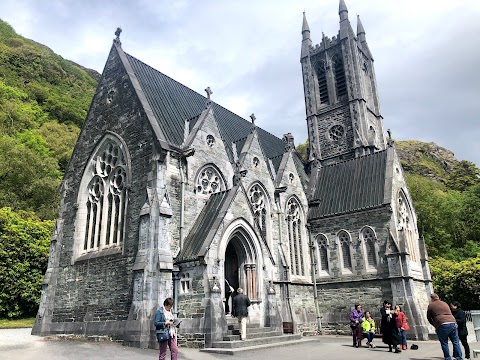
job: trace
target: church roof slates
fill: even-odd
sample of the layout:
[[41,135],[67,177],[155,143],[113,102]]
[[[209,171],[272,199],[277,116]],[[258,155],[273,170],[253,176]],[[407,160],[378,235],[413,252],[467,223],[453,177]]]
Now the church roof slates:
[[[185,120],[194,118],[200,114],[205,107],[207,99],[202,95],[194,91],[130,55],[126,53],[125,54],[134,71],[156,118],[169,143],[180,147],[184,139]],[[252,128],[251,122],[244,119],[212,101],[213,108],[220,132],[226,146],[230,148],[232,143],[248,136]],[[260,143],[267,157],[272,158],[285,153],[285,142],[279,138],[262,129],[257,127]],[[228,153],[232,154],[231,148]]]
[[184,240],[183,248],[177,259],[179,262],[197,259],[201,253],[208,234],[221,211],[223,205],[231,190],[221,192],[212,194],[198,216],[189,233]]
[[316,186],[309,211],[309,219],[320,218],[349,212],[379,206],[384,204],[384,193],[386,173],[387,157],[387,150],[320,168],[316,180]]

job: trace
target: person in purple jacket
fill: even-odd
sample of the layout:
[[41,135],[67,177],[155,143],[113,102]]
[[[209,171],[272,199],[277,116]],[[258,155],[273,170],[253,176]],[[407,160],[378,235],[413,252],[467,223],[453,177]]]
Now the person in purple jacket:
[[350,318],[353,340],[353,346],[358,348],[361,346],[362,332],[361,322],[364,315],[363,311],[361,310],[362,306],[359,304],[355,304],[354,308],[350,314],[349,318]]

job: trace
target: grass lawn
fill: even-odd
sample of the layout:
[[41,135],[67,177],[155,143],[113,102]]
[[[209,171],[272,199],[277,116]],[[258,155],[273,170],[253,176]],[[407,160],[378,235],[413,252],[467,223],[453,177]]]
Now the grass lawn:
[[19,328],[28,328],[33,326],[35,319],[33,316],[32,318],[28,318],[12,320],[6,319],[0,319],[0,329]]

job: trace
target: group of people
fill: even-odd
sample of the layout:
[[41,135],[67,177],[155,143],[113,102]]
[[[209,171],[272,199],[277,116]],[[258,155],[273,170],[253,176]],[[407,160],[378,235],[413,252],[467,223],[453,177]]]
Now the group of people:
[[[440,300],[438,295],[433,292],[427,311],[427,318],[430,324],[434,326],[443,351],[445,360],[451,360],[448,344],[449,338],[453,345],[453,355],[455,359],[462,360],[460,341],[465,350],[466,359],[470,359],[470,349],[467,340],[468,333],[466,325],[466,318],[465,313],[461,308],[461,304],[457,301],[453,301],[450,305]],[[385,300],[380,311],[381,317],[380,332],[383,342],[388,345],[389,352],[399,353],[403,350],[407,350],[407,332],[410,328],[407,322],[406,316],[398,304],[392,309],[390,301]],[[363,312],[361,304],[355,304],[354,308],[350,314],[350,318],[354,347],[361,347],[361,342],[363,338],[367,339],[367,347],[375,348],[373,341],[376,331],[375,322],[369,311]]]
[[[392,310],[390,301],[385,300],[380,311],[381,316],[380,331],[382,335],[382,341],[389,346],[389,352],[395,351],[397,353],[407,349],[406,333],[409,329],[405,315],[397,304]],[[359,348],[363,338],[367,339],[366,346],[372,348],[376,347],[373,341],[375,336],[376,330],[375,322],[369,311],[363,312],[361,304],[355,304],[354,308],[350,314],[350,319],[353,338],[353,346]]]
[[[172,309],[174,303],[172,298],[170,297],[164,300],[163,306],[158,309],[155,315],[154,323],[156,330],[157,340],[159,343],[160,352],[159,353],[159,360],[166,360],[167,346],[170,350],[171,356],[171,360],[177,360],[178,356],[177,335],[177,329],[180,325],[180,321],[175,321]],[[248,315],[248,308],[251,303],[248,297],[243,292],[242,288],[237,288],[237,294],[233,299],[233,304],[232,315],[238,318],[238,322],[240,327],[241,336],[241,340],[246,340],[246,327]],[[234,290],[230,287],[231,294]]]

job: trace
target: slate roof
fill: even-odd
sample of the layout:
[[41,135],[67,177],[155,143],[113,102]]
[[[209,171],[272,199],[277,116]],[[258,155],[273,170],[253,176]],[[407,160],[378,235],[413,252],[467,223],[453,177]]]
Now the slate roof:
[[204,253],[204,249],[207,245],[209,231],[214,228],[214,223],[219,215],[223,205],[229,194],[232,189],[221,192],[212,194],[207,201],[201,212],[197,217],[189,233],[184,240],[183,248],[177,259],[176,263],[184,261],[192,260],[197,258]]
[[[185,120],[189,120],[189,126],[191,130],[205,106],[207,98],[194,91],[137,59],[129,54],[125,54],[137,78],[151,108],[167,141],[180,148],[184,140],[184,134]],[[231,143],[246,138],[253,128],[251,123],[221,106],[213,102],[213,108],[222,137],[226,144],[229,156],[233,154]],[[286,144],[283,140],[262,129],[257,127],[260,143],[266,156],[271,159],[284,153]]]
[[376,153],[320,168],[317,175],[314,194],[310,201],[309,212],[309,219],[315,219],[357,210],[365,209],[379,206],[384,204],[384,195],[386,175],[387,155],[387,149]]

